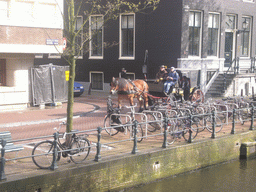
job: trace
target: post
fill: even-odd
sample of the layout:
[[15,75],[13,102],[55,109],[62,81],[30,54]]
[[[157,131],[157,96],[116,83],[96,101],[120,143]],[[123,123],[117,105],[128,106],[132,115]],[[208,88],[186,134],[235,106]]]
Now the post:
[[166,116],[164,119],[164,139],[163,143],[162,148],[166,148],[167,146],[167,133],[168,119]]
[[54,170],[58,168],[57,164],[57,160],[56,162],[58,154],[57,145],[57,140],[59,136],[60,135],[56,132],[55,134],[54,132],[54,136],[53,147],[54,147],[53,152],[53,159],[52,164],[50,168],[52,170]]
[[137,132],[138,122],[136,119],[133,124],[134,124],[132,130],[134,134],[134,144],[132,152],[132,154],[136,154],[138,150],[137,147]]
[[249,130],[254,130],[254,107],[252,103],[251,106],[252,107],[251,110],[251,116],[252,114],[251,120],[251,124]]
[[8,178],[6,178],[4,170],[5,166],[5,156],[4,158],[5,153],[5,149],[6,141],[2,139],[1,142],[2,147],[1,150],[0,166],[0,182],[1,180],[5,180]]
[[97,161],[97,163],[100,159],[101,161],[100,149],[101,151],[101,143],[100,142],[101,138],[101,134],[102,128],[100,127],[97,128],[98,134],[98,138],[97,147],[97,151],[94,161]]
[[191,127],[192,117],[190,113],[189,118],[189,134],[188,143],[192,143],[192,132]]
[[252,87],[252,97],[254,100],[254,87]]
[[231,134],[235,134],[235,123],[236,113],[236,109],[233,109],[233,113],[232,116],[233,114],[232,127]]
[[89,84],[88,95],[91,95],[92,83]]
[[214,109],[212,112],[212,133],[211,138],[213,138],[213,140],[216,136],[215,127],[216,129],[216,114]]

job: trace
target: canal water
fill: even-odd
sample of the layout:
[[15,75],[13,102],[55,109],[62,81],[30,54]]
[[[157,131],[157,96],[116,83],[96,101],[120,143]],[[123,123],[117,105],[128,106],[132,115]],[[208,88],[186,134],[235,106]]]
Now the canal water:
[[164,179],[145,185],[140,186],[125,190],[129,192],[173,192],[216,192],[251,192],[256,191],[256,159],[246,160],[232,161],[208,167],[191,172],[178,175],[177,176]]

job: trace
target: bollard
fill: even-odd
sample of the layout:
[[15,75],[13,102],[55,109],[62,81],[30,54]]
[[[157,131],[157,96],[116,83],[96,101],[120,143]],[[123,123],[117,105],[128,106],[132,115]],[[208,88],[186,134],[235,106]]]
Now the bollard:
[[251,120],[251,124],[249,130],[254,130],[254,109],[255,111],[253,104],[251,104],[252,108],[251,109],[251,116],[252,114]]
[[166,148],[167,146],[167,133],[168,119],[166,116],[164,119],[164,139],[163,143],[162,148]]
[[0,166],[0,182],[1,180],[5,180],[8,178],[6,178],[4,170],[5,166],[5,156],[4,158],[5,153],[5,149],[6,141],[2,139],[1,142],[2,147],[1,150]]
[[55,134],[54,132],[54,136],[53,147],[54,145],[53,154],[53,160],[52,164],[50,168],[52,170],[54,170],[58,168],[57,163],[58,150],[57,149],[57,140],[59,136],[60,135],[56,132]]
[[101,147],[101,143],[100,142],[101,138],[101,134],[102,128],[100,127],[97,128],[98,134],[98,138],[97,147],[97,151],[94,161],[95,161],[99,162],[97,161],[101,160],[101,154],[100,156]]
[[216,129],[216,114],[214,109],[212,112],[212,133],[211,138],[213,138],[213,140],[216,136],[215,127]]
[[132,152],[132,154],[136,154],[138,152],[137,145],[137,133],[138,121],[136,120],[134,121],[133,130],[132,128],[134,135],[134,144]]
[[236,113],[236,109],[233,109],[233,113],[232,116],[233,114],[232,127],[231,134],[235,134],[235,121]]
[[189,118],[189,134],[188,143],[192,143],[192,132],[191,127],[192,117],[190,113]]

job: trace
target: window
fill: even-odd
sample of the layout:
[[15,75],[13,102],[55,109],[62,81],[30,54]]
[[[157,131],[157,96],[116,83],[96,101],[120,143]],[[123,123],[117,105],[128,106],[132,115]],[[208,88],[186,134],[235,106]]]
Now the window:
[[103,90],[103,73],[101,72],[90,72],[91,86],[93,90]]
[[135,42],[134,44],[135,39],[135,35],[134,32],[135,32],[134,28],[135,18],[134,14],[130,14],[128,15],[121,15],[120,20],[120,27],[121,31],[120,36],[120,57],[126,59],[124,58],[130,59],[134,59],[135,52],[135,46],[134,48]]
[[241,56],[249,57],[250,53],[250,38],[251,22],[251,18],[249,17],[243,17],[242,19],[242,23],[245,22],[248,24],[246,29],[240,34],[241,36]]
[[91,16],[90,19],[90,54],[90,58],[103,58],[103,16]]
[[77,16],[75,30],[75,32],[78,32],[79,30],[79,34],[76,36],[75,40],[76,44],[75,42],[76,50],[76,54],[78,57],[78,59],[82,59],[83,57],[83,17],[81,16]]
[[0,59],[0,86],[5,86],[6,84],[6,60],[4,59]]
[[49,53],[48,58],[59,59],[61,58],[61,54],[59,53]]
[[[127,72],[126,75],[127,75],[127,79],[135,80],[135,73]],[[121,72],[119,72],[119,78],[121,78]]]
[[201,12],[199,12],[191,11],[189,14],[189,55],[194,56],[198,56],[200,55],[200,51],[201,31]]
[[225,23],[226,25],[226,29],[232,29],[230,30],[237,28],[235,27],[236,25],[235,26],[236,16],[234,15],[228,15],[227,14]]
[[9,16],[9,1],[7,0],[0,0],[0,18],[8,18]]
[[43,58],[43,54],[35,54],[35,58]]
[[218,56],[218,52],[219,38],[219,14],[211,14],[213,13],[209,14],[208,23],[208,48],[207,50],[208,56]]

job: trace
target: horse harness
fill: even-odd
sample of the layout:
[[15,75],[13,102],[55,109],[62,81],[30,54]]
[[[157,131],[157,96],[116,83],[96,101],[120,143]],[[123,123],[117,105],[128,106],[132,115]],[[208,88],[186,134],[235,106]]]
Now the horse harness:
[[129,79],[125,79],[121,78],[122,79],[118,79],[116,83],[117,86],[118,84],[119,88],[123,88],[127,85],[128,86],[128,90],[126,91],[119,91],[116,93],[124,95],[129,94],[135,94],[139,92],[139,91],[144,92],[142,91],[138,88],[137,87],[133,82],[133,81]]

